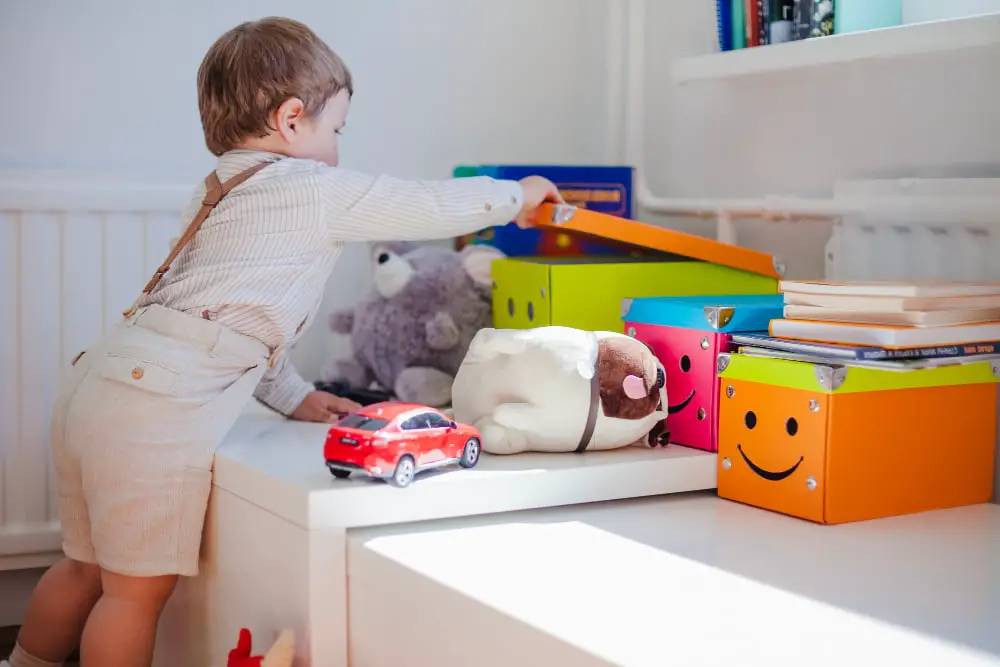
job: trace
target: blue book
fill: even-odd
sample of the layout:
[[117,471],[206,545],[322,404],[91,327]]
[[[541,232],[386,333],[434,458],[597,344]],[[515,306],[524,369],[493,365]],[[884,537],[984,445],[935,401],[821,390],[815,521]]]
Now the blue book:
[[[517,180],[534,174],[550,180],[558,187],[563,198],[571,205],[625,218],[631,219],[633,214],[633,168],[625,166],[529,165],[462,165],[454,170],[454,177],[487,176],[498,179]],[[551,238],[552,234],[535,229],[521,229],[512,223],[488,230],[477,235],[474,241],[488,243],[511,257],[561,254],[566,255],[627,255],[628,251],[578,239]],[[559,246],[560,242],[569,243],[565,247]]]
[[732,3],[730,0],[716,0],[716,9],[717,31],[720,51],[728,51],[733,50],[733,36]]
[[627,312],[622,319],[630,322],[726,333],[737,332],[766,332],[771,319],[780,319],[783,315],[784,302],[782,294],[764,294],[758,295],[691,296],[679,297],[648,297],[631,299]]

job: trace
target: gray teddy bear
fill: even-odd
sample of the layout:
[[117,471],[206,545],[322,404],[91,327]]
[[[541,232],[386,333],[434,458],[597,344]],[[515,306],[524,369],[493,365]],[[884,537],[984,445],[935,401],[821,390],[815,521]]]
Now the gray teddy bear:
[[405,243],[375,245],[372,250],[374,265],[374,288],[354,309],[333,312],[328,323],[333,331],[350,336],[354,358],[334,361],[322,374],[325,382],[345,382],[354,388],[368,388],[374,383],[393,392],[399,400],[437,407],[450,405],[453,379],[473,338],[480,329],[492,326],[492,262],[505,255],[491,246],[471,245],[458,252],[443,248]]

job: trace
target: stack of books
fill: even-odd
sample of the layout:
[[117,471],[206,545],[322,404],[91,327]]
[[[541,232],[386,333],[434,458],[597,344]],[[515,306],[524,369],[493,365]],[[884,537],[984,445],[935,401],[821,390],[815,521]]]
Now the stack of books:
[[1000,283],[947,282],[943,281],[830,283],[826,282],[782,281],[779,286],[784,298],[783,318],[771,320],[768,333],[734,335],[733,340],[743,354],[781,358],[819,363],[835,362],[845,365],[900,370],[909,370],[1000,358]]

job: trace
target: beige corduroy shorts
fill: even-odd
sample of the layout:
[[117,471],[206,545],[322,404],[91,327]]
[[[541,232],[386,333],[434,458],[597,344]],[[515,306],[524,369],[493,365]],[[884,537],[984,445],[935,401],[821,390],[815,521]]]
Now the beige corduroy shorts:
[[269,349],[262,343],[207,320],[159,306],[150,306],[137,312],[80,358],[54,407],[51,437],[64,551],[68,557],[126,576],[196,575],[206,511],[212,483],[214,452],[250,399],[267,366]]

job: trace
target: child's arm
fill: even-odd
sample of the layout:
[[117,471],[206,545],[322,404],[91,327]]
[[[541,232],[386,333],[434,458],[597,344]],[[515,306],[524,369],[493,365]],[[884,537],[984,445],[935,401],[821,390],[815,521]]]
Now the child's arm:
[[306,382],[288,360],[287,356],[283,356],[280,362],[273,368],[268,369],[255,391],[254,396],[276,411],[295,420],[317,422],[333,422],[339,414],[346,413],[359,409],[360,405],[352,401],[335,396],[327,392],[317,391],[311,383]]
[[516,219],[523,223],[543,201],[562,201],[555,186],[548,180],[537,177],[530,177],[519,182],[480,177],[460,178],[438,181],[411,181],[385,176],[376,177],[337,168],[326,168],[319,175],[326,217],[333,240],[340,241],[388,240],[417,241],[457,236],[504,224]]
[[284,415],[289,416],[297,409],[309,393],[315,391],[315,387],[301,377],[286,355],[282,355],[278,363],[273,367],[268,369],[254,392],[255,397],[271,408]]

